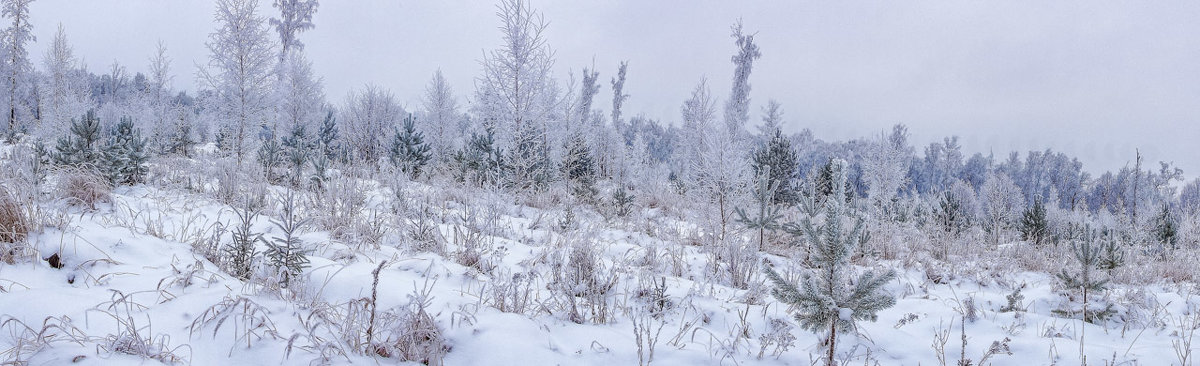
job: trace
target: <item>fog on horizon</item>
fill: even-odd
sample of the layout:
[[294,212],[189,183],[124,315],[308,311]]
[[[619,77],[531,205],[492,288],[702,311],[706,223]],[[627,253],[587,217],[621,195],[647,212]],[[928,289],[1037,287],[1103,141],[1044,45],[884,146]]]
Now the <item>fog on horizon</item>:
[[[629,60],[626,115],[642,114],[671,123],[678,122],[680,104],[703,77],[718,98],[728,94],[734,49],[729,27],[740,17],[763,52],[751,75],[753,123],[760,121],[760,109],[771,98],[783,103],[787,132],[810,128],[818,138],[839,140],[873,136],[897,123],[907,124],[916,148],[950,135],[959,135],[966,154],[993,152],[1000,160],[1013,151],[1054,149],[1078,157],[1093,174],[1130,163],[1139,148],[1153,168],[1159,160],[1172,161],[1192,179],[1200,168],[1200,27],[1200,3],[1177,1],[1159,2],[893,2],[661,1],[556,2],[535,0],[531,3],[549,20],[548,37],[557,57],[555,71],[560,83],[594,65],[603,81],[596,107],[608,110],[609,81],[621,60]],[[483,53],[501,42],[492,1],[387,1],[322,2],[314,20],[316,28],[300,35],[308,57],[324,80],[328,101],[339,105],[349,90],[371,83],[391,90],[409,108],[416,108],[432,73],[441,68],[462,102],[472,97]],[[36,41],[29,52],[36,66],[61,22],[76,53],[92,72],[104,73],[115,60],[133,72],[144,71],[159,38],[163,40],[173,61],[174,87],[194,91],[196,68],[208,60],[204,43],[214,28],[212,1],[37,0],[31,8]],[[275,16],[269,1],[259,0],[264,17]]]

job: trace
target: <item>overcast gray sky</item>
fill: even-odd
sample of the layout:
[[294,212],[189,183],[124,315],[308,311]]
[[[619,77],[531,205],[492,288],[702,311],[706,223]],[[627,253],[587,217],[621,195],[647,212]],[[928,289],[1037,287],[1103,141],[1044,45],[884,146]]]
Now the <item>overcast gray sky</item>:
[[[965,149],[1006,156],[1009,151],[1052,148],[1079,157],[1089,171],[1113,170],[1132,160],[1136,147],[1151,161],[1172,160],[1194,178],[1200,168],[1200,1],[759,1],[532,1],[550,22],[548,38],[557,55],[556,71],[561,80],[593,63],[607,82],[620,60],[629,60],[626,115],[641,114],[675,123],[681,103],[703,76],[717,95],[727,95],[732,73],[730,25],[740,16],[763,51],[751,77],[754,112],[772,98],[783,103],[788,131],[810,128],[821,139],[844,139],[874,135],[897,123],[906,123],[918,146],[948,135],[960,135]],[[348,90],[372,83],[388,88],[409,107],[415,107],[431,75],[440,67],[461,98],[471,97],[482,53],[500,43],[494,4],[488,1],[354,1],[324,1],[315,18],[316,28],[300,36],[332,102],[341,103]],[[158,39],[164,40],[174,61],[175,87],[194,89],[196,64],[206,62],[205,39],[213,29],[211,1],[91,0],[38,0],[32,7],[37,42],[31,52],[39,63],[58,23],[62,23],[78,56],[96,73],[118,61],[133,72],[144,71]],[[612,93],[605,81],[597,105],[607,110]],[[268,0],[259,0],[266,17],[275,14]]]

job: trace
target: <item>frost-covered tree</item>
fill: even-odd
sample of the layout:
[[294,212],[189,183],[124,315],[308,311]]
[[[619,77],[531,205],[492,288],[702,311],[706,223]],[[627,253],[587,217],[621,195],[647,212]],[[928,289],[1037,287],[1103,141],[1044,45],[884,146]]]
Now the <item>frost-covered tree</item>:
[[271,78],[275,66],[274,47],[265,21],[258,13],[257,0],[218,0],[215,20],[220,27],[211,34],[206,45],[210,53],[208,67],[200,70],[200,81],[213,92],[215,97],[215,108],[222,120],[222,147],[226,152],[235,156],[239,166],[249,152],[255,151],[253,134],[266,124],[272,103]]
[[735,66],[731,93],[725,105],[724,120],[730,130],[742,133],[749,118],[750,92],[751,88],[749,80],[754,60],[760,58],[761,54],[758,47],[754,42],[754,34],[744,34],[740,19],[732,28],[731,36],[735,41],[738,51],[731,59]]
[[625,101],[629,98],[629,94],[624,94],[624,86],[626,79],[626,74],[628,63],[627,61],[620,61],[618,68],[617,76],[611,79],[611,85],[613,93],[611,116],[611,120],[614,127],[617,131],[623,133],[623,120],[621,119],[622,113],[622,108]]
[[1044,205],[1041,200],[1036,200],[1034,204],[1025,209],[1020,220],[1019,228],[1022,236],[1022,240],[1029,241],[1036,245],[1040,245],[1049,241],[1050,237],[1049,223],[1046,216],[1046,210]]
[[504,152],[496,146],[493,131],[489,128],[484,128],[483,133],[474,133],[465,146],[454,154],[453,159],[454,163],[457,168],[456,177],[459,182],[469,182],[477,186],[482,186],[486,184],[494,184],[499,182],[504,170]]
[[774,201],[777,197],[776,184],[771,182],[768,172],[760,172],[757,178],[757,188],[754,193],[754,198],[758,206],[757,212],[753,215],[748,214],[745,210],[740,207],[736,208],[737,221],[748,229],[757,231],[758,235],[757,251],[762,250],[765,243],[767,233],[781,228],[779,220],[783,217],[780,213],[781,207]]
[[799,187],[797,183],[799,178],[798,165],[798,153],[792,148],[790,140],[783,136],[781,130],[775,130],[767,143],[753,152],[751,164],[755,174],[760,179],[766,179],[766,184],[771,187],[772,196],[769,203],[776,205],[791,205],[797,203],[800,197]]
[[298,38],[298,33],[315,28],[312,19],[318,8],[318,0],[275,0],[271,5],[279,10],[279,18],[270,18],[270,25],[274,27],[279,37],[279,63],[284,64],[292,51],[303,49],[304,45]]
[[571,192],[577,197],[587,202],[594,200],[596,193],[595,183],[597,174],[595,161],[586,140],[582,134],[577,133],[569,139],[565,148],[566,152],[562,166],[564,177],[571,186]]
[[992,239],[993,244],[999,244],[1004,232],[1008,230],[1017,220],[1024,206],[1024,199],[1019,187],[1005,174],[1001,172],[996,172],[989,176],[983,184],[979,193],[981,204],[984,229]]
[[78,69],[78,61],[69,43],[63,26],[60,24],[49,49],[45,53],[43,59],[43,65],[45,72],[39,88],[42,108],[40,121],[36,133],[44,138],[51,139],[69,128],[71,118],[82,114],[90,107],[83,76]]
[[262,233],[257,233],[252,230],[253,221],[257,218],[258,212],[246,207],[233,209],[238,219],[238,223],[231,232],[231,242],[221,247],[220,264],[225,271],[236,278],[244,280],[249,280],[252,274],[252,270],[257,252],[256,243],[264,241]]
[[1176,249],[1178,242],[1178,225],[1177,220],[1169,205],[1164,205],[1159,212],[1154,218],[1152,233],[1155,240],[1163,249]]
[[[771,293],[780,301],[791,306],[796,312],[794,316],[802,328],[815,332],[828,332],[826,365],[835,366],[836,337],[840,333],[847,333],[854,329],[856,321],[865,320],[876,321],[878,311],[889,308],[895,304],[895,299],[881,288],[895,277],[894,271],[879,272],[867,271],[852,280],[853,267],[850,260],[861,240],[864,224],[861,217],[854,217],[848,206],[839,200],[827,200],[825,206],[823,221],[819,226],[811,217],[788,231],[804,235],[811,244],[811,260],[815,266],[810,273],[805,274],[798,284],[782,276],[769,266],[765,267],[765,272],[775,287]],[[844,160],[834,159],[832,164],[834,179],[835,195],[844,195],[847,165]]]
[[736,199],[740,196],[747,184],[746,180],[748,167],[746,158],[740,145],[742,141],[734,136],[735,132],[716,122],[715,104],[710,94],[705,81],[702,80],[682,107],[683,133],[680,163],[684,185],[697,202],[704,204],[705,216],[715,221],[710,224],[710,229],[716,240],[723,240],[728,232],[728,225],[732,220],[733,209],[738,205]]
[[1200,214],[1200,178],[1197,178],[1188,183],[1181,189],[1179,199],[1181,208],[1185,214],[1192,215]]
[[462,145],[461,136],[468,126],[465,125],[466,119],[461,116],[458,110],[458,102],[452,89],[440,70],[437,70],[426,88],[423,103],[425,114],[423,131],[429,136],[429,142],[432,147],[434,160],[440,162],[449,158],[450,152]]
[[318,150],[317,154],[321,155],[326,159],[333,159],[340,149],[339,144],[339,128],[333,110],[327,112],[323,121],[317,130],[315,143]]
[[315,129],[325,103],[325,96],[323,90],[323,79],[313,73],[312,63],[305,58],[304,52],[297,49],[289,52],[279,69],[280,76],[277,82],[278,101],[277,110],[277,118],[282,124],[275,127],[281,130],[291,130],[299,126],[309,130]]
[[170,151],[185,154],[190,154],[190,147],[184,148],[173,143],[193,139],[192,132],[191,119],[180,115],[188,113],[185,108],[180,108],[170,94],[173,77],[171,73],[171,59],[167,56],[165,43],[160,40],[157,44],[156,51],[149,61],[150,76],[148,85],[143,91],[149,110],[151,124],[148,137],[155,151],[164,152]]
[[124,116],[113,129],[109,140],[104,149],[104,157],[106,161],[106,169],[105,174],[114,185],[129,185],[142,183],[148,171],[146,164],[149,157],[146,149],[147,141],[141,137],[140,131],[136,129],[132,119]]
[[759,126],[759,138],[764,142],[772,138],[776,132],[782,130],[783,118],[783,111],[782,106],[778,101],[771,99],[766,107],[763,108],[763,116],[762,118],[763,124]]
[[23,123],[30,113],[28,102],[28,98],[32,90],[32,80],[33,68],[28,56],[27,43],[36,41],[36,37],[32,33],[32,26],[30,22],[30,4],[35,0],[3,0],[0,16],[9,20],[11,24],[4,30],[3,39],[5,45],[4,60],[7,95],[8,123],[7,130],[8,140],[12,141],[20,130],[25,127]]
[[389,152],[389,159],[392,164],[399,169],[411,179],[415,179],[420,175],[432,156],[430,145],[424,141],[424,135],[415,128],[414,116],[410,114],[405,118],[402,129],[397,128]]
[[101,134],[101,126],[93,110],[88,110],[81,118],[72,121],[69,135],[58,139],[55,151],[52,155],[54,163],[61,166],[69,166],[86,169],[99,170],[103,165],[103,142]]
[[346,104],[342,110],[343,135],[356,160],[368,164],[373,164],[385,154],[388,148],[388,135],[385,131],[393,131],[399,126],[403,116],[407,114],[398,103],[394,95],[390,92],[373,85],[368,85],[360,91],[351,91],[347,97]]
[[283,151],[282,153],[288,168],[287,178],[292,187],[298,188],[303,180],[304,167],[313,154],[314,144],[304,125],[298,125],[293,127],[288,135],[283,137],[281,143]]
[[278,138],[276,138],[274,130],[266,130],[259,146],[256,152],[256,159],[263,170],[264,176],[268,182],[274,184],[279,182],[282,177],[278,171],[284,164],[283,146],[280,143]]
[[904,183],[912,159],[910,150],[907,144],[908,135],[907,128],[903,125],[899,124],[894,126],[890,134],[881,134],[879,140],[872,144],[866,158],[863,162],[863,178],[868,187],[868,197],[874,206],[881,208],[891,203]]
[[550,176],[549,144],[547,132],[552,111],[557,103],[550,73],[554,62],[554,54],[547,42],[545,31],[548,24],[540,13],[533,9],[526,0],[504,0],[498,6],[497,16],[501,19],[502,45],[488,53],[483,61],[484,75],[477,80],[477,100],[485,126],[502,135],[498,142],[510,153],[507,165],[511,172],[508,177],[514,187],[521,189],[541,186]]

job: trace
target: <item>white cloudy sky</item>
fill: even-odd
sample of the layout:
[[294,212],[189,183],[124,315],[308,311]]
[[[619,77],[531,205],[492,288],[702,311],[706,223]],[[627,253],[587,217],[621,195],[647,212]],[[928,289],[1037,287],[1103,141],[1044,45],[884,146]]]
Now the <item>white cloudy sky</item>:
[[[755,110],[772,97],[784,105],[789,129],[811,128],[819,137],[841,139],[873,135],[896,123],[908,124],[915,143],[922,144],[947,135],[959,135],[968,151],[994,152],[1002,158],[1008,151],[1052,148],[1081,158],[1091,172],[1119,168],[1140,148],[1150,161],[1172,160],[1194,177],[1200,170],[1200,48],[1200,2],[1190,1],[764,1],[560,1],[532,0],[550,22],[547,36],[556,52],[559,77],[594,64],[605,81],[612,76],[619,60],[629,60],[628,114],[641,113],[668,121],[677,120],[679,105],[703,76],[717,95],[726,95],[732,72],[729,27],[739,16],[756,37],[763,54],[751,77]],[[488,1],[354,1],[324,1],[315,18],[317,28],[301,35],[317,71],[324,76],[329,99],[340,103],[348,90],[371,82],[391,90],[410,107],[416,105],[428,79],[440,67],[462,97],[470,96],[482,53],[500,42],[494,5]],[[211,1],[91,0],[39,0],[33,4],[33,21],[39,42],[32,49],[39,60],[58,23],[62,23],[77,53],[93,71],[105,70],[115,60],[135,71],[143,71],[158,39],[165,41],[174,60],[177,87],[192,89],[196,65],[206,59],[205,40],[213,28]],[[607,106],[611,94],[605,82],[598,105]],[[260,0],[265,15],[272,15],[268,0]]]

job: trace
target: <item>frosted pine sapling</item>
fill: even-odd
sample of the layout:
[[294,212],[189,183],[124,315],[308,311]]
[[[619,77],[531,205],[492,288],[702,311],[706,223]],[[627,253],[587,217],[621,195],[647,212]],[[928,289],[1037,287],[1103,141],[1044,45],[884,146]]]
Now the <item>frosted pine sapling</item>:
[[1170,206],[1164,205],[1159,214],[1155,216],[1155,225],[1153,231],[1154,237],[1163,248],[1176,249],[1178,238],[1178,225],[1170,210]]
[[[861,240],[864,225],[861,217],[855,217],[853,226],[847,230],[844,218],[850,214],[841,200],[828,200],[826,204],[824,223],[818,228],[810,218],[803,221],[802,230],[811,244],[811,258],[816,267],[811,273],[806,274],[799,285],[790,282],[768,266],[764,271],[775,286],[772,293],[778,300],[791,306],[796,310],[795,318],[803,328],[816,332],[828,331],[828,352],[826,358],[826,365],[835,365],[836,334],[849,332],[858,320],[876,320],[878,311],[889,308],[895,304],[895,298],[881,290],[883,286],[895,277],[895,272],[890,270],[880,274],[871,271],[863,272],[854,282],[849,278],[852,271],[850,259]],[[845,169],[846,162],[836,158],[830,165],[834,198],[844,195]]]
[[498,182],[502,173],[505,169],[504,154],[502,150],[495,146],[495,136],[492,128],[486,128],[484,133],[473,133],[467,145],[461,150],[455,153],[453,159],[458,168],[457,179],[461,182],[470,182],[481,187],[485,184]]
[[632,204],[634,203],[635,195],[631,193],[624,184],[620,184],[612,195],[613,203],[616,209],[616,213],[618,217],[625,217],[632,213]]
[[766,232],[776,230],[780,228],[779,220],[781,217],[780,208],[773,203],[777,187],[770,181],[768,172],[763,172],[758,179],[758,188],[756,189],[754,198],[758,203],[758,212],[752,217],[748,214],[741,207],[735,208],[736,220],[748,229],[758,231],[758,246],[756,251],[760,251],[764,245]]
[[305,127],[298,124],[292,127],[291,133],[282,139],[282,143],[284,152],[284,156],[289,168],[288,176],[291,187],[299,187],[302,180],[304,164],[308,161],[312,145]]
[[338,127],[332,110],[328,112],[317,132],[317,143],[320,154],[324,155],[326,159],[331,159],[336,158],[338,134]]
[[1049,231],[1045,208],[1041,200],[1036,200],[1033,206],[1026,209],[1023,213],[1020,222],[1020,231],[1022,235],[1022,240],[1026,240],[1038,245],[1045,243],[1049,238]]
[[145,165],[148,159],[146,148],[147,140],[141,137],[139,130],[135,129],[131,117],[122,117],[114,129],[107,145],[104,149],[104,156],[107,167],[106,175],[111,183],[117,185],[142,183],[149,168]]
[[948,191],[943,194],[941,199],[938,204],[936,215],[939,224],[944,232],[955,235],[961,234],[969,225],[966,213],[963,212],[963,206],[959,199],[954,196],[951,192]]
[[411,114],[403,121],[403,130],[396,130],[391,147],[389,157],[392,164],[400,169],[412,179],[416,179],[432,157],[430,145],[425,141],[422,133],[415,130],[414,118]]
[[257,160],[261,166],[268,182],[273,184],[278,183],[279,179],[276,169],[284,164],[283,148],[275,137],[274,130],[264,135],[264,139],[257,152]]
[[1070,272],[1064,269],[1057,276],[1064,288],[1070,291],[1077,291],[1082,297],[1082,311],[1077,311],[1071,308],[1054,310],[1057,315],[1068,316],[1082,315],[1083,320],[1092,323],[1103,321],[1115,313],[1110,303],[1102,310],[1095,310],[1089,309],[1089,296],[1093,296],[1106,290],[1109,280],[1105,278],[1097,271],[1102,259],[1103,246],[1095,244],[1096,240],[1094,233],[1089,232],[1083,236],[1085,237],[1071,241],[1071,253],[1081,268],[1076,272]]
[[590,202],[596,195],[595,183],[596,177],[596,165],[587,142],[581,134],[575,134],[566,144],[565,148],[566,152],[562,166],[563,173],[568,182],[572,185],[572,193],[577,197]]
[[169,137],[166,152],[176,154],[190,158],[192,149],[198,144],[192,130],[192,125],[187,120],[187,112],[181,112],[175,129]]
[[792,148],[790,140],[782,135],[781,131],[777,129],[773,132],[773,137],[763,146],[752,153],[752,166],[755,173],[759,175],[767,174],[769,184],[774,187],[775,191],[771,199],[771,204],[794,205],[799,199],[798,187],[796,187],[797,171],[799,164],[799,157],[797,152]]
[[93,110],[88,110],[79,120],[72,120],[69,136],[59,138],[57,143],[56,150],[52,156],[54,163],[60,166],[69,166],[87,169],[97,169],[101,166],[103,157],[100,130],[100,123]]
[[282,236],[278,237],[267,243],[267,250],[265,254],[268,263],[277,273],[281,288],[288,288],[296,277],[302,274],[303,270],[308,267],[309,261],[307,257],[308,250],[304,249],[304,244],[298,237],[298,231],[308,223],[309,219],[301,219],[297,217],[297,208],[295,204],[294,192],[289,190],[281,203],[283,207],[281,221],[271,220],[273,224],[281,230]]
[[222,265],[226,271],[235,277],[244,280],[249,280],[251,276],[257,243],[263,240],[262,234],[253,232],[251,226],[259,212],[253,211],[248,207],[239,209],[235,207],[234,211],[240,222],[231,233],[231,242],[222,248]]

